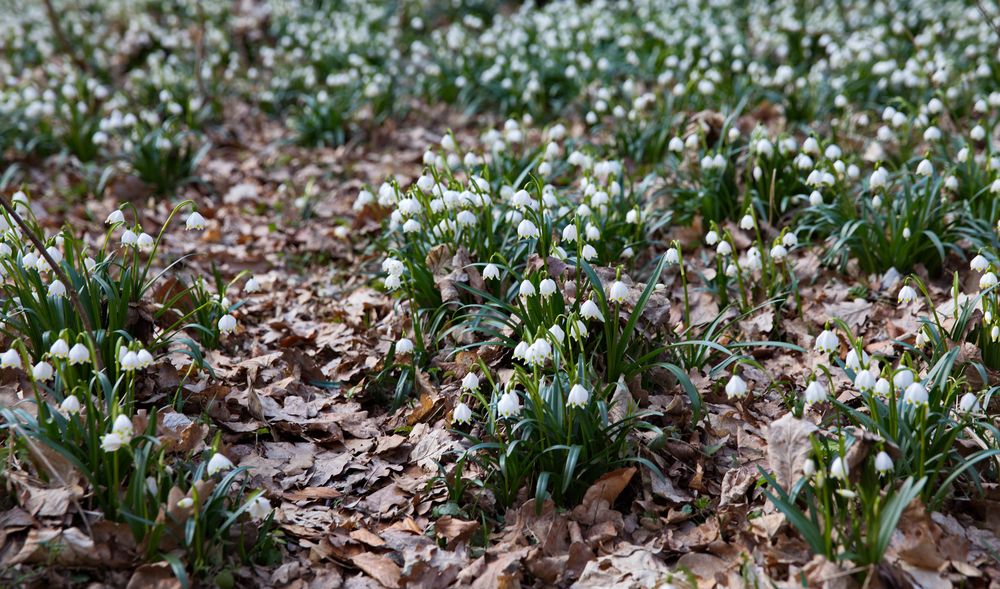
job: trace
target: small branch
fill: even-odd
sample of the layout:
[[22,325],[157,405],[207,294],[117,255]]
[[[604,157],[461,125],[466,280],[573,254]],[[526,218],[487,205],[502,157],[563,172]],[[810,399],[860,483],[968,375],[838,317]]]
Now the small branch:
[[[57,479],[58,483],[64,487],[69,488],[70,486],[55,468],[42,451],[40,451],[34,439],[26,432],[24,432],[18,424],[14,424],[13,430],[19,434],[32,448],[34,455],[38,457],[43,463],[52,476]],[[71,490],[69,494],[70,499],[78,511],[90,538],[93,539],[93,533],[90,524],[84,511],[75,494]]]
[[90,64],[78,55],[74,50],[61,26],[58,14],[52,4],[51,0],[43,0],[43,4],[45,9],[48,20],[55,36],[58,44],[64,53],[81,69],[89,74],[93,74]]
[[981,0],[976,0],[976,5],[978,9],[981,14],[997,35],[1000,38],[1000,28],[994,20],[992,16],[988,13],[983,5]]
[[67,294],[76,311],[79,315],[84,326],[87,338],[94,355],[94,362],[98,372],[102,372],[104,368],[100,352],[93,337],[94,330],[89,317],[79,298],[77,291],[72,287],[72,283],[60,266],[48,253],[43,242],[27,224],[5,197],[0,196],[0,206],[10,215],[46,261],[62,283],[66,286]]

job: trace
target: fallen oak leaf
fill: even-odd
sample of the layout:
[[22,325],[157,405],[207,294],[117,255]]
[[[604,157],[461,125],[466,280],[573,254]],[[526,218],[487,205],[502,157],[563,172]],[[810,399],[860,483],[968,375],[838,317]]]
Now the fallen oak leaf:
[[438,519],[434,524],[434,531],[437,537],[445,539],[447,548],[451,549],[462,543],[466,543],[478,530],[481,524],[477,521],[468,521],[459,519],[452,516],[447,515]]
[[399,586],[401,575],[402,573],[400,567],[393,562],[389,557],[368,552],[363,552],[350,557],[351,562],[369,576],[385,586],[391,588],[395,588]]
[[607,473],[599,478],[586,492],[581,504],[573,509],[573,517],[576,521],[590,525],[596,524],[597,516],[602,506],[609,508],[615,501],[620,494],[627,486],[637,471],[636,467],[626,467]]
[[154,563],[144,564],[135,570],[130,578],[126,589],[180,589],[182,585],[173,572],[168,562],[158,562]]

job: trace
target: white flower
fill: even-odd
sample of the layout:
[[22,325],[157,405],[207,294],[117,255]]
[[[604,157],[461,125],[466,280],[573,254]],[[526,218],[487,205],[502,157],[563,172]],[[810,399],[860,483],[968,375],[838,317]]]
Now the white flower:
[[983,273],[990,269],[990,263],[987,258],[980,254],[975,256],[972,260],[970,264],[971,269],[979,273]]
[[131,372],[138,368],[138,362],[136,354],[134,351],[127,351],[120,360],[120,364],[122,369],[126,372]]
[[472,412],[466,403],[461,402],[454,408],[452,419],[453,423],[464,424],[470,423],[472,418]]
[[904,285],[900,290],[897,297],[897,302],[901,305],[910,303],[917,299],[917,294],[914,288],[908,285]]
[[828,354],[834,353],[839,347],[839,340],[836,334],[830,330],[825,330],[816,338],[815,345],[815,349],[821,352]]
[[975,393],[968,392],[959,400],[959,411],[963,413],[977,412],[980,408],[979,407],[978,399]]
[[251,501],[247,512],[254,521],[260,521],[266,518],[270,515],[272,508],[269,500],[262,495],[259,495]]
[[750,230],[754,228],[754,218],[749,214],[745,214],[742,218],[740,222],[740,227],[744,230]]
[[565,337],[565,332],[558,324],[554,324],[547,330],[555,339],[560,344],[564,341]]
[[628,288],[622,281],[615,281],[611,286],[608,295],[609,300],[619,304],[624,302],[628,295]]
[[680,258],[679,251],[675,248],[671,247],[664,253],[666,263],[671,265],[680,263]]
[[209,476],[213,476],[218,473],[230,470],[235,466],[229,458],[219,452],[213,454],[208,463],[207,468],[207,472]]
[[538,228],[529,219],[523,219],[518,226],[518,236],[522,239],[538,238],[540,235]]
[[906,388],[904,396],[904,402],[914,405],[928,404],[928,394],[926,389],[920,382],[914,382]]
[[123,414],[119,414],[113,423],[111,431],[121,437],[124,442],[128,442],[133,437],[134,433],[133,425],[131,419]]
[[251,277],[244,286],[243,291],[245,293],[252,293],[256,292],[260,290],[260,283],[255,277]]
[[480,380],[477,375],[473,372],[469,372],[463,379],[461,385],[461,389],[467,391],[477,391],[480,385]]
[[887,452],[881,450],[877,455],[875,461],[875,468],[880,473],[886,473],[892,471],[894,467],[893,461]]
[[885,168],[879,168],[872,173],[869,182],[870,189],[874,190],[887,187],[889,179],[889,175]]
[[81,408],[81,404],[78,398],[74,395],[70,395],[63,400],[59,407],[60,412],[66,415],[72,415],[80,412]]
[[804,394],[805,402],[807,404],[811,404],[824,402],[827,398],[827,391],[823,385],[817,380],[813,380],[807,387]]
[[502,396],[497,405],[498,413],[503,417],[513,417],[519,414],[521,410],[521,406],[516,392],[505,392]]
[[407,355],[413,352],[415,346],[413,342],[408,338],[403,337],[399,339],[396,343],[396,353],[400,355]]
[[135,246],[138,239],[138,236],[130,229],[126,229],[123,233],[121,237],[121,245],[126,246]]
[[833,478],[842,479],[846,479],[849,474],[849,467],[842,457],[838,456],[833,461],[830,467],[830,474]]
[[32,378],[37,381],[44,382],[50,380],[54,375],[54,370],[51,364],[45,361],[39,361],[32,369]]
[[77,343],[68,351],[68,358],[70,365],[75,365],[90,362],[90,352],[88,348],[81,343]]
[[931,176],[933,173],[933,166],[929,160],[925,159],[918,164],[916,171],[917,174],[923,176]]
[[14,349],[8,349],[7,351],[0,355],[0,368],[21,368],[22,363],[20,354]]
[[854,384],[857,389],[862,392],[869,392],[873,390],[876,383],[876,377],[868,370],[862,370],[856,374]]
[[109,214],[106,219],[105,223],[111,225],[125,222],[125,218],[123,213],[120,209],[116,209]]
[[63,339],[57,339],[50,348],[49,353],[53,358],[64,359],[68,357],[69,349],[68,343]]
[[604,318],[597,304],[591,300],[587,300],[581,305],[580,310],[581,316],[587,319],[596,319],[603,322]]
[[176,507],[186,510],[192,508],[194,505],[194,499],[190,497],[185,497],[181,499],[176,503]]
[[110,433],[103,436],[101,440],[101,447],[104,452],[115,452],[125,445],[126,441],[121,436],[116,433]]
[[593,246],[589,244],[585,244],[582,249],[582,255],[583,259],[589,261],[597,257],[597,251]]
[[980,289],[985,290],[995,286],[998,281],[997,276],[992,272],[987,272],[980,277],[979,285]]
[[148,367],[154,363],[154,359],[151,353],[145,349],[141,349],[136,352],[137,368],[144,369]]
[[218,320],[218,328],[221,333],[226,334],[234,332],[237,326],[237,319],[232,315],[228,313]]
[[724,387],[728,398],[740,398],[746,396],[748,389],[747,384],[739,375],[734,374]]
[[719,255],[726,256],[730,255],[732,252],[732,248],[731,244],[727,241],[720,241],[716,249],[716,250]]
[[893,377],[893,383],[896,388],[900,390],[905,390],[908,386],[914,382],[914,375],[912,371],[906,368],[902,368],[897,371]]
[[848,352],[845,358],[845,364],[847,368],[855,372],[857,372],[861,370],[863,366],[868,364],[870,357],[866,352],[862,351],[862,355],[859,357],[857,351],[852,347]]
[[807,478],[811,478],[815,474],[816,470],[815,462],[811,459],[806,459],[803,464],[802,469],[803,475]]
[[879,378],[876,383],[874,389],[875,393],[882,397],[886,397],[890,393],[891,387],[890,383],[887,379],[883,378]]
[[539,293],[543,298],[547,298],[556,292],[557,286],[554,280],[547,278],[541,281],[539,285]]
[[536,293],[535,287],[531,281],[526,279],[522,281],[519,287],[519,296],[523,298],[534,296]]
[[484,279],[489,280],[496,280],[500,279],[500,271],[497,265],[491,263],[486,265],[483,271],[482,275]]
[[381,266],[383,271],[390,275],[401,275],[405,268],[403,262],[397,259],[389,257],[384,260]]
[[779,261],[783,260],[787,256],[788,252],[785,246],[779,244],[775,244],[770,251],[770,255],[774,260]]
[[478,220],[475,214],[468,210],[464,210],[459,212],[456,218],[459,225],[468,226],[472,226],[476,224]]
[[360,211],[376,200],[374,196],[369,190],[362,189],[358,194],[353,205],[353,210]]
[[547,359],[551,357],[552,351],[551,346],[547,340],[543,338],[539,338],[527,348],[524,354],[524,358],[527,363],[533,365],[542,365]]
[[575,242],[578,237],[578,233],[576,225],[570,224],[563,229],[562,234],[562,238],[564,241]]
[[719,242],[719,237],[718,233],[714,230],[710,230],[705,236],[705,240],[706,244],[710,246],[714,245]]
[[403,225],[402,229],[404,233],[415,233],[421,231],[421,226],[419,222],[415,219],[410,218]]
[[568,395],[566,403],[568,407],[583,407],[588,403],[590,395],[589,391],[579,383],[572,386]]
[[140,250],[147,251],[153,247],[154,243],[154,238],[150,235],[142,231],[136,240],[136,245]]

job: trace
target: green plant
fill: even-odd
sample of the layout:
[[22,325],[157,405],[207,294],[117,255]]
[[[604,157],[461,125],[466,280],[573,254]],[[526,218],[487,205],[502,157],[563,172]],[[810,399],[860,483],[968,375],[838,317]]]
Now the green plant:
[[[641,411],[630,405],[622,406],[627,396],[615,396],[617,385],[610,384],[597,387],[583,401],[579,387],[587,387],[586,367],[581,356],[577,362],[577,373],[558,372],[546,379],[537,367],[531,372],[517,366],[510,390],[503,393],[488,371],[489,397],[475,389],[469,390],[482,409],[481,417],[475,418],[483,430],[477,435],[462,433],[472,444],[466,454],[483,472],[482,484],[494,493],[501,505],[510,506],[524,487],[540,503],[550,497],[559,505],[573,505],[579,501],[588,487],[604,473],[629,464],[641,464],[661,476],[656,466],[630,449],[629,439],[633,432],[645,430],[659,431],[646,420],[657,414],[649,411]],[[558,366],[563,360],[557,351],[552,360]]]
[[961,204],[942,197],[943,178],[932,176],[915,178],[906,172],[898,177],[902,185],[895,193],[888,188],[890,176],[886,173],[884,183],[871,189],[870,198],[844,194],[830,203],[812,207],[803,214],[799,230],[810,236],[828,236],[824,261],[843,269],[850,258],[856,258],[865,272],[884,272],[891,267],[906,273],[920,262],[934,275],[941,272],[946,255],[950,252],[962,255],[960,244],[964,239],[975,245],[989,240],[990,228],[981,221],[970,216]]
[[[773,476],[760,470],[767,487],[764,492],[767,497],[795,528],[807,543],[814,554],[820,554],[832,561],[849,561],[857,565],[873,565],[881,562],[904,510],[925,488],[926,479],[907,478],[898,488],[892,480],[885,482],[875,468],[874,461],[866,458],[850,470],[859,470],[861,474],[851,479],[845,470],[844,441],[828,443],[813,439],[813,455],[820,469],[800,479],[788,490],[781,487]],[[831,472],[826,471],[826,464],[831,464]]]
[[[956,369],[960,348],[953,348],[939,357],[922,380],[915,377],[916,366],[908,365],[909,356],[894,371],[890,365],[884,368],[879,382],[872,377],[866,385],[857,376],[862,372],[870,372],[871,361],[861,349],[860,341],[852,339],[846,325],[838,320],[838,324],[847,335],[854,353],[845,367],[848,376],[858,387],[863,407],[857,408],[836,400],[832,402],[850,422],[877,436],[898,450],[893,467],[895,473],[928,482],[922,489],[921,498],[930,508],[938,508],[948,497],[955,482],[980,490],[984,474],[991,480],[998,478],[995,464],[986,460],[1000,454],[995,442],[1000,431],[978,411],[979,402],[977,394],[969,392],[966,377]],[[977,450],[966,449],[965,445],[980,446]],[[991,390],[985,393],[986,399],[993,395]]]
[[[177,214],[192,204],[186,200],[175,207],[155,238],[134,225],[128,226],[121,210],[113,212],[99,250],[91,252],[84,240],[69,227],[48,238],[28,207],[22,205],[19,218],[15,219],[12,212],[3,212],[7,226],[22,228],[20,232],[7,231],[1,247],[0,265],[6,277],[0,287],[3,323],[0,330],[11,338],[24,340],[31,357],[37,360],[47,354],[57,339],[62,338],[71,345],[80,341],[91,347],[97,366],[107,365],[112,382],[119,376],[114,363],[123,338],[126,343],[136,340],[153,354],[166,353],[175,342],[183,345],[178,350],[200,362],[200,349],[178,331],[196,317],[201,307],[190,309],[172,324],[158,330],[154,320],[136,310],[148,304],[147,297],[181,259],[173,261],[160,271],[153,268],[165,230]],[[186,296],[191,288],[180,288],[174,297]],[[88,371],[79,375],[83,382],[91,376]],[[113,233],[121,231],[119,243],[114,242]]]
[[314,96],[305,96],[289,121],[297,136],[298,142],[305,145],[334,147],[344,144],[351,135],[352,116],[357,103],[355,89],[345,87],[328,92],[324,90]]
[[199,145],[197,135],[191,132],[175,130],[174,125],[167,123],[157,128],[148,130],[137,130],[138,137],[134,141],[130,161],[132,167],[140,179],[150,185],[158,196],[173,196],[181,186],[199,181],[195,174],[198,166],[212,145],[208,143]]

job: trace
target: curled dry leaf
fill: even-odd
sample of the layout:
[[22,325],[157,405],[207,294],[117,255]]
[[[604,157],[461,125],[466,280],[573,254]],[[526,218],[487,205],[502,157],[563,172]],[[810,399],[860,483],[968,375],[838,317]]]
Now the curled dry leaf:
[[434,523],[434,530],[437,537],[445,539],[448,548],[451,549],[458,544],[467,542],[478,530],[481,524],[477,521],[466,521],[450,516],[443,516]]

